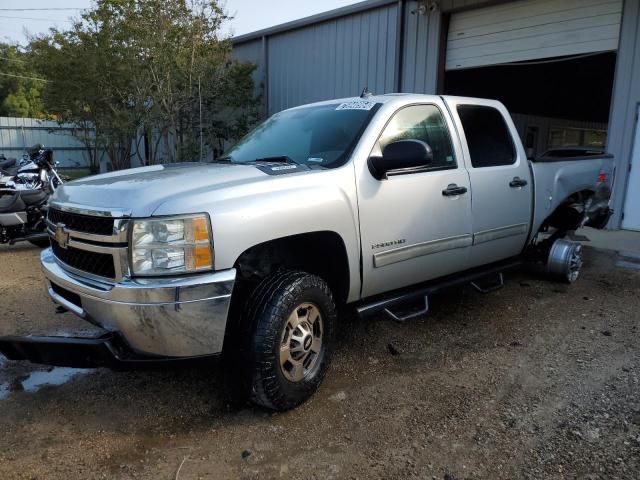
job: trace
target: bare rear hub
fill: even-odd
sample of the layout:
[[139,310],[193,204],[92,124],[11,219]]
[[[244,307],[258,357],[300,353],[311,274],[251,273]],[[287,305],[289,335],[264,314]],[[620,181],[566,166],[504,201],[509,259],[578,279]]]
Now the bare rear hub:
[[573,283],[578,279],[583,262],[582,257],[582,245],[576,242],[572,242],[567,240],[557,239],[550,248],[547,264],[547,269],[550,274],[568,283]]

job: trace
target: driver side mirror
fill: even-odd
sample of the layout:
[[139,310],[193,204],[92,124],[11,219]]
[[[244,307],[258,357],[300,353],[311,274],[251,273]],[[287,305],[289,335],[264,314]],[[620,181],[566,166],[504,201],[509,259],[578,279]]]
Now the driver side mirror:
[[379,180],[387,179],[389,174],[396,174],[411,173],[421,171],[429,167],[433,160],[433,153],[431,147],[425,142],[413,139],[401,140],[388,144],[384,149],[381,157],[370,157],[368,163],[369,169],[374,177]]

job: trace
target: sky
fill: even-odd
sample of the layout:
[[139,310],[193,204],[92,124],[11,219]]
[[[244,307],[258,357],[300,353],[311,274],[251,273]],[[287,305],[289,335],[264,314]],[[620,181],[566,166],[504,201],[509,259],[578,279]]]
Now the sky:
[[[69,18],[80,14],[82,10],[91,6],[93,0],[0,0],[0,41],[23,44],[27,42],[26,31],[30,34],[45,33],[51,27],[63,28],[70,25]],[[239,35],[355,3],[359,0],[226,0],[226,11],[235,18],[223,27],[226,34]]]

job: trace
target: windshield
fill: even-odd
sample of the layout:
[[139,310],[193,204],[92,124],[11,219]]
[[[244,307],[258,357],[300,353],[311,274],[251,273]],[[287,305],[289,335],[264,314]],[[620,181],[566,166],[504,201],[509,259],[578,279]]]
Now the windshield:
[[345,163],[358,140],[373,115],[381,105],[365,100],[308,107],[285,111],[274,115],[258,126],[226,153],[223,158],[238,163],[257,161],[278,161],[331,168],[337,167]]

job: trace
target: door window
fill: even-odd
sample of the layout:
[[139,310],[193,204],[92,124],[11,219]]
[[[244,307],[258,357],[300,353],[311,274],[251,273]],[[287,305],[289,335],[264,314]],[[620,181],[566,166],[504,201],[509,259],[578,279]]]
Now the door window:
[[433,161],[429,169],[437,170],[457,167],[448,128],[440,110],[435,105],[416,105],[403,108],[394,115],[383,131],[374,150],[374,155],[381,155],[385,147],[392,142],[411,139],[423,141],[431,147],[433,154]]
[[472,166],[476,168],[511,165],[515,163],[516,157],[511,135],[501,113],[493,107],[471,105],[459,105],[457,109],[465,134],[470,154]]

